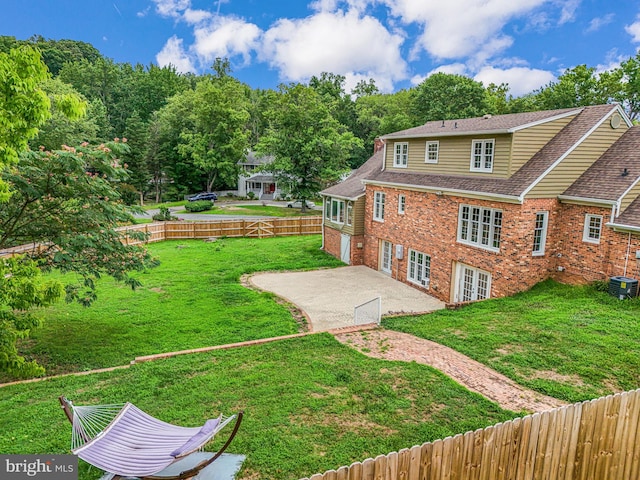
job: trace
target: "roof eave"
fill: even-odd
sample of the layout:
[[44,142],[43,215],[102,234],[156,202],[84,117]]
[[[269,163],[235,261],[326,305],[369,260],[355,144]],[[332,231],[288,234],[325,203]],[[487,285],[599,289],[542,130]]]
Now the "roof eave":
[[558,198],[561,202],[566,203],[572,203],[585,205],[589,205],[610,207],[615,206],[618,204],[617,200],[611,200],[595,198],[565,195],[559,195]]
[[609,222],[605,224],[605,225],[613,229],[614,231],[619,232],[623,232],[640,233],[640,226],[637,226],[621,224],[613,222]]
[[444,132],[433,133],[411,134],[397,135],[391,134],[380,137],[381,139],[386,140],[417,138],[434,138],[447,137],[460,136],[483,135],[510,134],[509,129],[495,129],[493,130],[472,130],[466,131]]

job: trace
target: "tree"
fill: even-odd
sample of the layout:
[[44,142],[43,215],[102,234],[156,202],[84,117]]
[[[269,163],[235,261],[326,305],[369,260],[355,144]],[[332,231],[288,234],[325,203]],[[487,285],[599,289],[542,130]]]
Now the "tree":
[[461,75],[441,73],[436,73],[426,79],[413,90],[412,113],[415,117],[417,123],[424,123],[436,120],[446,120],[482,116],[487,110],[485,91],[483,84]]
[[622,104],[631,120],[638,120],[640,117],[640,52],[635,56],[621,63],[620,67],[610,74],[614,78],[605,81],[615,82],[616,78],[618,80],[619,90],[614,95],[614,99]]
[[[48,72],[37,51],[27,46],[10,49],[9,53],[0,53],[0,174],[6,166],[14,164],[18,161],[18,154],[28,148],[28,140],[36,135],[39,127],[50,117],[50,100],[40,86],[48,77]],[[0,202],[8,200],[10,195],[8,186],[0,178]]]
[[608,82],[601,81],[600,77],[596,72],[595,68],[584,65],[579,65],[565,71],[557,80],[534,92],[534,100],[539,110],[568,108],[609,103],[611,99],[610,86]]
[[299,84],[281,87],[267,115],[271,125],[257,146],[257,152],[274,156],[274,161],[269,167],[279,181],[291,185],[291,194],[297,199],[302,200],[302,211],[306,211],[306,200],[315,195],[329,184],[338,180],[343,173],[348,170],[348,160],[352,150],[362,144],[345,126],[340,124],[330,113],[329,109],[315,89]]

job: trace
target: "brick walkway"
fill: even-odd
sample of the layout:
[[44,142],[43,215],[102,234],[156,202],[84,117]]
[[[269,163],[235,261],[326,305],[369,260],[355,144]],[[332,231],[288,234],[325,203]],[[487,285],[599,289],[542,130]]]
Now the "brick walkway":
[[454,350],[436,343],[407,334],[380,328],[364,332],[343,332],[334,334],[337,340],[359,350],[366,355],[387,360],[411,361],[432,366],[467,388],[499,404],[502,408],[517,412],[538,412],[563,406],[565,403],[522,387],[503,375],[477,362]]

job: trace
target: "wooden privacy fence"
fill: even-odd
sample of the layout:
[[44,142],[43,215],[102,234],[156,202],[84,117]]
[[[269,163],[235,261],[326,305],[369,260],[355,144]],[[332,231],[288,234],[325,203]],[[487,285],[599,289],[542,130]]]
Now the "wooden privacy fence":
[[535,414],[485,428],[391,453],[312,476],[308,480],[497,480],[501,479],[520,480],[548,479],[559,480],[627,480],[640,478],[640,389]]
[[143,241],[125,237],[128,245],[176,239],[192,239],[218,237],[255,237],[260,238],[277,236],[321,234],[322,218],[318,216],[304,217],[278,218],[253,220],[243,219],[202,221],[194,222],[176,221],[121,227],[120,231],[127,232],[136,231],[148,234],[148,238]]

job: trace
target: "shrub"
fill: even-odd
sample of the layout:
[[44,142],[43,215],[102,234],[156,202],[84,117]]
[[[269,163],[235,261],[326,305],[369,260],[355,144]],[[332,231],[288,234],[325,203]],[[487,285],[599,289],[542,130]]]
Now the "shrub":
[[172,216],[168,207],[161,206],[160,209],[159,213],[154,214],[151,218],[155,221],[168,221],[173,220],[176,218]]
[[255,192],[251,191],[247,193],[247,198],[250,200],[252,200],[256,198]]
[[186,202],[185,209],[189,212],[200,212],[204,211],[209,210],[213,207],[213,202],[209,200],[199,200],[201,201]]

